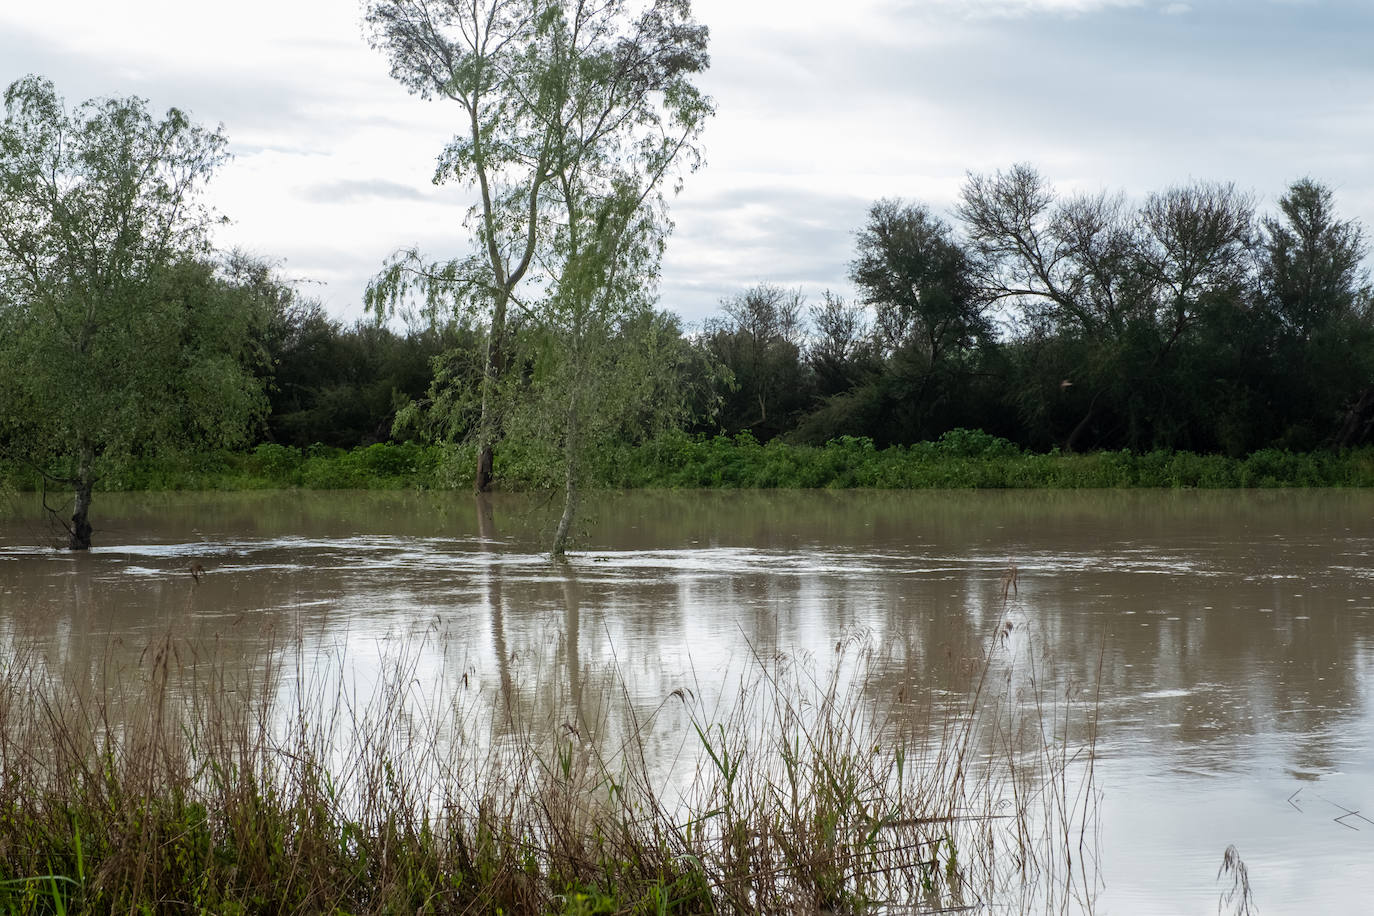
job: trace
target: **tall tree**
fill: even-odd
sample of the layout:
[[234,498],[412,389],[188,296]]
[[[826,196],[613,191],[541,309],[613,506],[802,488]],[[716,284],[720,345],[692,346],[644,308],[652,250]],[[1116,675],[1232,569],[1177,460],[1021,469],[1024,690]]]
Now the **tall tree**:
[[1272,345],[1286,366],[1282,383],[1271,390],[1269,400],[1280,405],[1287,416],[1285,444],[1295,447],[1312,447],[1324,440],[1344,448],[1365,438],[1374,422],[1374,303],[1367,272],[1362,267],[1367,248],[1363,227],[1358,221],[1338,219],[1331,190],[1307,177],[1293,183],[1279,202],[1280,214],[1264,219],[1264,242],[1259,273],[1260,300],[1278,330]]
[[1022,164],[990,176],[970,175],[958,210],[976,254],[978,280],[990,298],[1018,308],[1040,336],[1077,337],[1083,345],[1058,350],[1076,355],[1076,364],[1048,366],[1054,384],[1041,388],[1076,403],[1079,418],[1062,442],[1070,451],[1083,443],[1096,423],[1100,443],[1110,430],[1124,430],[1127,444],[1144,447],[1175,444],[1157,439],[1178,406],[1167,401],[1177,389],[1167,375],[1178,347],[1214,307],[1241,305],[1253,243],[1253,202],[1230,185],[1199,183],[1151,195],[1140,209],[1131,210],[1121,195],[1081,195],[1061,200],[1034,169]]
[[788,290],[763,282],[721,302],[723,316],[706,324],[706,345],[716,360],[731,374],[734,383],[724,399],[721,421],[726,431],[749,431],[760,439],[769,439],[787,430],[810,401],[802,359],[805,330],[802,317],[805,300],[800,290]]
[[896,199],[884,199],[871,206],[867,224],[857,235],[857,251],[849,272],[864,302],[875,310],[877,329],[888,351],[917,348],[933,370],[943,364],[947,358],[969,349],[991,333],[984,300],[973,278],[968,259],[947,225],[923,206],[908,204]]
[[514,451],[531,459],[529,470],[540,485],[563,490],[563,503],[549,546],[555,559],[564,556],[573,539],[584,486],[600,472],[615,471],[611,463],[622,447],[639,444],[688,420],[692,405],[681,383],[694,355],[674,316],[635,304],[588,312],[577,335],[570,324],[543,323],[521,339],[534,350],[528,356],[529,376],[509,407],[508,436]]
[[[707,66],[707,30],[691,20],[690,0],[369,0],[366,16],[373,45],[387,52],[394,76],[415,94],[457,104],[461,127],[439,158],[435,181],[464,181],[478,193],[467,222],[477,249],[469,256],[434,263],[413,249],[395,256],[368,292],[373,308],[391,307],[410,291],[421,291],[432,310],[455,301],[479,307],[487,318],[488,332],[475,481],[478,491],[489,488],[499,424],[496,393],[505,367],[507,310],[512,306],[536,315],[540,296],[523,290],[564,272],[562,265],[579,259],[567,249],[567,230],[603,210],[585,195],[605,197],[617,171],[632,168],[631,197],[651,198],[674,164],[694,155],[694,142],[711,107],[690,80]],[[543,302],[567,301],[554,289]]]
[[876,333],[888,367],[879,392],[896,420],[894,433],[904,439],[939,436],[949,419],[964,413],[963,402],[971,390],[971,377],[978,369],[976,358],[980,349],[991,346],[994,334],[987,314],[988,300],[975,281],[969,257],[948,226],[925,207],[887,198],[871,206],[867,224],[857,233],[857,250],[849,271],[863,302],[874,309]]
[[1211,405],[1217,374],[1209,368],[1216,358],[1202,344],[1217,343],[1213,328],[1229,326],[1237,313],[1247,312],[1253,279],[1255,223],[1253,198],[1228,183],[1198,182],[1150,194],[1137,214],[1137,240],[1132,260],[1133,286],[1142,311],[1135,319],[1123,375],[1128,383],[1124,405],[1130,443],[1134,446],[1216,448]]
[[1261,281],[1265,298],[1290,332],[1303,337],[1334,317],[1351,313],[1368,293],[1368,277],[1360,270],[1367,248],[1362,227],[1356,220],[1337,219],[1332,190],[1307,177],[1293,183],[1279,202],[1280,216],[1269,216],[1262,222],[1265,231],[1264,256],[1261,266]]
[[75,490],[68,546],[82,550],[91,546],[90,502],[102,461],[124,454],[180,444],[231,444],[243,440],[263,408],[262,383],[251,369],[252,310],[207,264],[212,214],[198,202],[198,193],[225,156],[223,134],[202,129],[174,108],[158,121],[138,98],[91,100],[69,112],[50,82],[30,75],[5,91],[6,118],[0,126],[0,368],[0,443]]
[[681,334],[652,317],[653,292],[669,223],[664,188],[700,162],[698,138],[713,107],[692,82],[708,65],[705,28],[692,22],[689,0],[657,0],[641,5],[573,0],[549,9],[543,47],[547,96],[541,115],[558,141],[547,188],[549,228],[542,251],[550,289],[539,310],[539,327],[555,341],[560,372],[558,428],[564,474],[564,508],[553,539],[554,556],[564,554],[577,508],[585,451],[600,444],[595,431],[619,427],[625,414],[643,416],[653,403],[675,413],[653,364],[665,349],[677,346]]
[[[1017,311],[1033,337],[1062,339],[1071,335],[1098,345],[1077,355],[1087,358],[1072,367],[1052,366],[1049,371],[1060,376],[1047,385],[1021,383],[1022,415],[1048,415],[1055,412],[1033,395],[1041,390],[1058,401],[1073,400],[1080,418],[1065,444],[1072,449],[1094,415],[1114,376],[1112,342],[1123,336],[1128,312],[1125,289],[1132,241],[1123,201],[1119,196],[1083,196],[1061,205],[1049,183],[1031,166],[1020,163],[1001,173],[968,176],[957,211],[972,248],[977,279],[990,300],[1003,308]],[[1054,387],[1062,380],[1074,387]]]
[[815,377],[816,393],[822,399],[841,394],[853,388],[872,368],[874,361],[868,326],[862,306],[848,303],[842,298],[828,290],[822,294],[821,301],[809,307],[812,335],[806,348],[806,361]]

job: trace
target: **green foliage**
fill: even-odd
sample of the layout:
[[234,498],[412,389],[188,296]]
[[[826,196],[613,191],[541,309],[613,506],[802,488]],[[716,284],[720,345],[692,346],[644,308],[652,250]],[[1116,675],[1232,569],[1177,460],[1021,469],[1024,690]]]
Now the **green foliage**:
[[[1293,183],[1269,217],[1229,185],[1194,183],[1129,203],[1123,195],[1060,196],[1028,165],[968,179],[953,229],[919,205],[879,200],[858,234],[851,270],[862,307],[828,293],[808,311],[800,294],[764,283],[722,300],[723,314],[693,336],[653,307],[653,286],[668,225],[662,184],[690,169],[710,102],[691,85],[705,63],[705,36],[685,3],[598,7],[598,25],[572,39],[565,4],[441,2],[446,17],[427,22],[410,0],[370,3],[369,26],[408,89],[476,109],[492,146],[464,134],[444,153],[439,177],[478,182],[485,169],[493,197],[473,211],[479,246],[472,258],[440,267],[400,258],[373,289],[374,314],[407,316],[404,335],[371,321],[345,328],[276,275],[271,263],[236,254],[213,258],[197,193],[224,157],[224,140],[174,110],[158,121],[139,99],[92,100],[68,112],[50,84],[32,76],[9,87],[0,150],[4,200],[0,250],[0,475],[24,489],[55,481],[108,487],[463,485],[459,461],[508,436],[494,462],[507,488],[649,483],[679,486],[1260,486],[1360,480],[1360,468],[1310,456],[1374,442],[1374,312],[1362,225],[1338,216],[1332,191],[1308,178]],[[442,458],[425,464],[305,452],[316,442],[342,450],[396,440],[443,444]],[[580,105],[623,112],[644,146],[563,122]],[[629,32],[667,56],[632,64],[612,51]],[[222,451],[264,440],[299,452],[263,451],[256,464]],[[866,438],[884,458],[854,457],[833,443]],[[497,51],[465,45],[484,28],[510,39]],[[404,309],[406,290],[429,295],[420,319]],[[484,10],[501,12],[465,33],[459,24]],[[608,75],[642,65],[628,84],[609,87]],[[1035,457],[1058,447],[1081,456]]]
[[867,224],[858,232],[850,273],[863,303],[873,308],[875,317],[871,346],[883,359],[881,370],[854,387],[867,389],[838,404],[867,403],[869,416],[863,426],[852,426],[846,431],[871,435],[886,442],[909,442],[935,436],[957,424],[974,408],[981,415],[979,379],[986,377],[990,355],[995,352],[993,327],[988,315],[990,299],[978,284],[969,252],[955,240],[951,228],[926,208],[891,199],[879,201],[870,208]]
[[820,447],[773,442],[761,444],[751,436],[701,438],[675,432],[617,453],[613,472],[602,482],[615,487],[716,488],[877,488],[900,489],[955,488],[1196,488],[1374,486],[1374,448],[1305,454],[1266,449],[1242,459],[1163,450],[1140,453],[1124,451],[1077,454],[1027,452],[1008,441],[979,431],[956,429],[932,442],[878,449],[870,439],[843,437]]
[[941,455],[958,458],[1013,458],[1021,455],[1021,450],[1010,442],[982,431],[959,428],[945,432],[934,444],[935,450]]
[[91,487],[105,463],[174,446],[235,446],[246,440],[265,408],[256,333],[265,317],[249,291],[218,273],[209,256],[207,232],[213,216],[197,203],[197,193],[225,157],[225,137],[200,128],[175,108],[156,121],[140,98],[91,100],[69,113],[50,82],[32,76],[12,84],[5,93],[6,117],[0,125],[0,306],[0,361],[7,379],[0,391],[0,448],[63,476],[78,492],[70,545],[81,550],[91,545],[86,515]]
[[[443,351],[430,358],[431,371],[427,389],[422,396],[417,394],[397,409],[391,433],[398,438],[411,437],[433,442],[459,442],[476,435],[481,414],[486,336],[464,321],[453,327],[454,338]],[[503,362],[511,358],[508,352],[502,355]]]
[[[398,430],[401,437],[429,437],[430,426],[415,422],[417,412],[430,406],[436,388],[445,387],[444,368],[460,354],[476,354],[480,348],[476,333],[466,324],[444,324],[411,329],[404,335],[365,320],[347,328],[325,317],[317,302],[306,302],[286,315],[271,347],[274,366],[268,433],[276,442],[304,447],[316,442],[342,447],[386,441]],[[434,423],[441,422],[436,409]]]
[[223,158],[224,137],[201,130],[174,109],[159,123],[138,99],[91,101],[68,114],[51,84],[32,77],[11,85],[5,96],[8,116],[0,127],[0,190],[7,202],[0,220],[0,342],[9,380],[0,409],[9,422],[12,446],[36,461],[84,452],[91,456],[148,449],[164,442],[232,443],[243,438],[261,407],[261,388],[244,370],[253,316],[204,262],[204,231],[209,219],[191,196]]
[[[757,440],[750,435],[703,437],[672,429],[642,442],[608,443],[587,470],[588,486],[622,488],[831,488],[927,489],[932,488],[1155,488],[1374,487],[1374,448],[1304,453],[1267,449],[1242,458],[1163,450],[1139,453],[1126,450],[1078,454],[1025,452],[1009,441],[971,430],[952,430],[935,442],[879,448],[868,438],[842,437],[819,447]],[[468,487],[475,445],[376,444],[349,450],[317,445],[305,450],[266,443],[249,452],[203,452],[132,459],[111,467],[100,488],[110,490],[234,490],[280,488],[323,489],[420,489],[459,490]],[[515,438],[498,452],[497,471],[503,487],[514,490],[547,489],[557,484],[548,473],[557,463],[538,440]],[[21,464],[0,465],[0,482],[19,490],[38,490],[41,481]]]
[[1362,285],[1361,261],[1366,252],[1363,228],[1356,222],[1336,218],[1332,191],[1307,177],[1295,182],[1278,202],[1282,218],[1272,217],[1266,220],[1265,257],[1261,265],[1261,280],[1267,301],[1286,327],[1297,335],[1304,336],[1357,309],[1368,292]]
[[711,358],[729,374],[717,419],[720,428],[732,432],[745,431],[766,441],[792,428],[813,400],[810,383],[802,358],[803,328],[801,316],[803,301],[800,291],[789,291],[762,283],[722,302],[723,317],[708,323],[702,345]]
[[[641,4],[492,0],[430,4],[406,0],[368,0],[365,16],[371,42],[389,56],[393,76],[415,95],[455,103],[461,127],[439,157],[435,182],[457,180],[481,191],[468,216],[474,245],[471,255],[431,264],[415,249],[395,254],[367,293],[367,305],[381,317],[417,292],[432,323],[448,308],[479,316],[488,336],[477,403],[477,489],[489,485],[492,447],[508,426],[499,408],[513,388],[507,382],[507,310],[514,305],[545,338],[558,338],[566,371],[565,417],[558,441],[570,514],[581,455],[583,414],[600,402],[578,385],[606,368],[588,356],[616,333],[627,310],[645,309],[667,229],[665,187],[701,161],[696,144],[713,104],[693,82],[707,68],[707,29],[693,21],[688,0],[662,0]],[[431,430],[451,433],[464,412],[447,410]],[[522,294],[531,285],[545,285],[546,295]]]
[[272,443],[264,443],[256,448],[253,453],[254,461],[266,476],[277,478],[286,478],[300,466],[303,460],[303,455],[299,449]]
[[[108,491],[171,490],[241,490],[295,488],[312,489],[453,489],[464,484],[454,476],[459,466],[466,476],[472,450],[436,445],[378,443],[348,450],[318,444],[307,449],[268,443],[247,452],[213,451],[169,453],[111,462],[97,489]],[[37,490],[41,482],[21,465],[11,465],[12,473],[0,463],[0,475],[17,489]]]

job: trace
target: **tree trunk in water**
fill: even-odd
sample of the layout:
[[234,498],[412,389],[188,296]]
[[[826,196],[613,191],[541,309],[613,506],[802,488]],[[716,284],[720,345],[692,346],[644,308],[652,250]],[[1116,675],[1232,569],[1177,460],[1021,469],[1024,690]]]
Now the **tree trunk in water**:
[[483,494],[489,492],[493,476],[493,449],[490,442],[484,441],[479,446],[476,473],[474,487],[476,493]]
[[573,521],[578,507],[579,497],[577,482],[577,458],[579,443],[578,415],[576,404],[576,392],[569,399],[567,436],[565,442],[565,499],[563,511],[555,533],[552,551],[553,557],[560,559],[564,557]]
[[75,488],[74,508],[69,531],[70,537],[68,547],[72,550],[90,550],[93,530],[88,519],[93,483],[88,460],[83,456]]
[[567,545],[570,539],[570,532],[572,523],[576,514],[579,501],[579,494],[573,478],[572,470],[570,466],[565,488],[565,499],[564,508],[555,533],[552,555],[556,558],[561,559],[565,556]]
[[482,390],[478,437],[478,452],[474,488],[476,493],[484,493],[490,490],[493,477],[493,453],[496,436],[495,388],[504,370],[503,338],[507,299],[502,295],[497,301],[493,310],[491,327],[487,343]]

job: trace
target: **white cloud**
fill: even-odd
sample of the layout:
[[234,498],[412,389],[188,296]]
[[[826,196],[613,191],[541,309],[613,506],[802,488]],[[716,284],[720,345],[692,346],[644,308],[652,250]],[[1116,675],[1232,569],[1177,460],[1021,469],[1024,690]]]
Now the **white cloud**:
[[977,19],[996,18],[1019,18],[1039,14],[1049,14],[1075,16],[1117,9],[1136,8],[1145,5],[1145,0],[931,0],[934,4],[946,7],[968,17]]
[[297,191],[299,198],[310,203],[321,203],[337,205],[354,204],[376,200],[389,200],[435,202],[435,195],[428,195],[410,185],[379,178],[375,179],[345,179],[311,184]]
[[[1134,196],[1193,177],[1235,181],[1271,200],[1303,173],[1332,184],[1343,212],[1374,226],[1374,69],[1363,37],[1374,32],[1374,8],[1354,3],[1296,7],[1272,2],[1227,12],[1219,6],[1163,0],[695,0],[697,16],[711,27],[713,68],[702,80],[720,107],[705,136],[707,164],[670,205],[677,224],[661,274],[663,301],[696,321],[713,311],[719,298],[758,280],[847,294],[846,266],[868,202],[896,195],[948,211],[969,169],[982,172],[1029,160],[1064,190],[1122,188]],[[213,205],[234,220],[219,241],[284,259],[291,274],[326,282],[321,294],[340,317],[357,315],[364,283],[395,248],[416,245],[440,258],[467,253],[467,189],[430,184],[436,156],[452,133],[455,115],[443,104],[419,102],[388,78],[386,60],[363,41],[356,5],[335,0],[246,0],[220,8],[160,0],[65,0],[55,5],[0,3],[0,85],[33,70],[49,76],[70,101],[93,95],[141,93],[157,107],[179,105],[203,122],[223,122],[236,157],[209,186]]]

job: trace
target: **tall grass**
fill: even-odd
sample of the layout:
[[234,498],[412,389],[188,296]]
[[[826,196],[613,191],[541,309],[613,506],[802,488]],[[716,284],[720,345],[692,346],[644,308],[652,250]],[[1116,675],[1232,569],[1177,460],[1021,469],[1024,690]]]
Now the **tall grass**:
[[[615,681],[594,704],[551,695],[554,728],[466,674],[427,683],[413,647],[392,652],[370,683],[349,681],[335,660],[311,655],[297,636],[276,647],[264,664],[244,665],[222,644],[162,636],[131,662],[113,650],[94,676],[49,665],[38,650],[13,651],[0,669],[0,910],[16,913],[820,913],[978,911],[1009,904],[1017,911],[1091,909],[1095,802],[1092,784],[1091,705],[1049,691],[1029,640],[1017,644],[1000,625],[985,647],[947,656],[954,681],[938,692],[893,676],[867,638],[842,639],[831,658],[754,655],[723,693],[716,685],[686,684],[647,709],[634,704]],[[603,710],[618,702],[626,727],[609,727]]]

